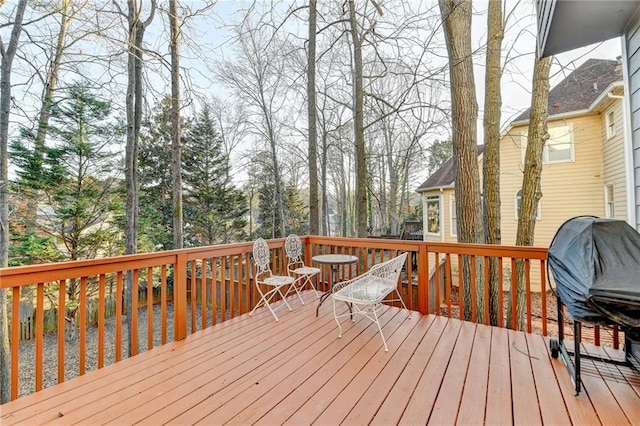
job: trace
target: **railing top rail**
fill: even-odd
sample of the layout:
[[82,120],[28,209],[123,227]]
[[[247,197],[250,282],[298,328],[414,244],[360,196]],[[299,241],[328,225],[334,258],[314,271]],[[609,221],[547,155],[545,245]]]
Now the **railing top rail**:
[[[4,268],[0,268],[0,288],[6,288],[44,282],[124,271],[133,269],[175,264],[179,256],[186,261],[214,257],[244,254],[249,254],[252,250],[252,242],[242,242],[229,244],[199,247],[185,249],[84,260],[52,263]],[[351,238],[319,236],[304,236],[300,238],[304,244],[330,245],[416,252],[425,247],[429,252],[496,257],[520,258],[545,260],[547,256],[547,249],[543,247],[533,247],[473,244],[447,243],[386,239]],[[268,240],[269,248],[280,248],[284,246],[284,238]]]

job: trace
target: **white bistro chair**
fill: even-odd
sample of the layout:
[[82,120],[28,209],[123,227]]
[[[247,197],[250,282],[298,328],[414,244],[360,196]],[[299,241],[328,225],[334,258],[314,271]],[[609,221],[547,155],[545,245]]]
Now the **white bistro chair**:
[[[287,302],[286,297],[291,289],[295,281],[294,277],[286,276],[274,275],[270,268],[270,251],[267,243],[264,239],[260,238],[254,242],[253,251],[253,257],[256,268],[256,274],[254,278],[257,289],[261,297],[250,313],[251,316],[257,308],[263,305],[267,307],[277,322],[279,320],[275,312],[276,309],[284,305],[291,311],[291,307]],[[277,293],[282,297],[283,304],[281,304],[274,309],[269,303]],[[263,293],[261,286],[271,287],[269,290]],[[283,294],[281,288],[289,285],[287,292]]]
[[289,275],[295,278],[294,288],[303,305],[304,301],[299,290],[303,290],[308,283],[319,299],[320,296],[311,279],[316,275],[320,273],[320,269],[315,267],[306,266],[302,258],[302,244],[300,238],[294,234],[290,234],[285,241],[285,250],[288,261],[287,269],[288,268]]
[[[398,281],[407,257],[407,252],[382,263],[372,266],[370,270],[350,280],[337,283],[332,287],[332,293],[334,317],[339,327],[339,337],[342,337],[342,330],[339,318],[349,316],[354,320],[353,315],[361,314],[376,324],[383,341],[385,351],[389,351],[380,324],[377,311],[382,307],[382,302],[387,296],[395,291],[398,298],[385,301],[388,302],[400,301],[405,310],[406,306],[398,290]],[[353,306],[353,312],[337,315],[336,303],[340,301],[345,302]]]

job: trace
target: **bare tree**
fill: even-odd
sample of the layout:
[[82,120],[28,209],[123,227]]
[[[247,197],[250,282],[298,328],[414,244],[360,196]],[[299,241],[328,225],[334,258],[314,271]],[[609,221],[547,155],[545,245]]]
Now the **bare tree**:
[[[548,112],[549,74],[552,57],[548,57],[540,60],[535,59],[531,105],[531,111],[527,139],[523,177],[521,205],[520,206],[516,239],[516,245],[530,246],[534,245],[534,236],[537,206],[542,195],[540,188],[540,184],[542,169],[542,159],[545,143],[549,137],[547,125]],[[517,328],[523,331],[525,324],[525,290],[524,277],[525,269],[523,260],[516,260],[516,283],[512,283],[511,291],[517,291],[516,309],[517,317]],[[513,298],[509,298],[508,313],[507,325],[512,328]]]
[[[478,160],[476,125],[478,113],[475,90],[471,44],[471,27],[472,7],[471,0],[439,0],[449,59],[450,86],[452,107],[453,152],[455,175],[455,188],[458,241],[462,243],[484,243]],[[469,258],[465,257],[462,267],[463,281],[462,295],[464,302],[464,319],[470,321],[472,312],[471,266]],[[477,291],[478,306],[483,302],[482,291]],[[477,278],[477,286],[481,289],[481,278]]]
[[319,214],[318,181],[317,158],[317,114],[316,91],[316,42],[317,0],[309,0],[308,47],[307,74],[308,122],[308,145],[309,189],[309,233],[313,235],[319,234]]
[[[9,234],[8,223],[8,164],[7,157],[8,151],[9,123],[11,104],[11,74],[13,62],[17,49],[23,25],[23,21],[27,0],[20,0],[16,7],[10,39],[7,45],[0,37],[0,55],[1,59],[0,68],[0,229],[0,267],[8,267],[8,238]],[[9,345],[6,289],[0,288],[0,404],[10,400],[10,368]]]
[[354,83],[353,116],[355,141],[356,161],[356,237],[367,237],[367,205],[366,182],[366,157],[364,133],[364,101],[363,78],[362,48],[356,13],[356,8],[354,0],[348,0],[350,31],[352,41],[353,59],[353,79]]
[[177,0],[170,0],[169,5],[170,39],[171,63],[171,128],[172,150],[172,186],[173,208],[172,214],[173,218],[173,241],[174,249],[182,249],[184,244],[183,221],[182,183],[181,160],[181,139],[180,135],[181,131],[180,94],[180,57],[179,53],[180,37],[180,27],[179,22]]
[[[487,28],[488,26],[486,58],[484,123],[484,133],[485,149],[483,159],[483,182],[484,194],[483,199],[486,230],[485,240],[486,244],[501,244],[500,211],[500,138],[501,96],[500,84],[502,71],[501,64],[501,46],[504,35],[504,28],[502,2],[494,1],[488,4]],[[491,325],[498,325],[498,316],[502,311],[502,307],[498,305],[499,278],[498,265],[499,259],[491,258],[489,264],[489,313]]]
[[221,82],[231,89],[237,97],[241,99],[247,108],[249,131],[267,144],[270,164],[269,169],[273,174],[277,220],[275,224],[279,236],[286,237],[286,220],[284,210],[282,179],[282,170],[280,166],[279,147],[280,132],[282,128],[281,115],[286,101],[286,72],[282,52],[287,49],[280,39],[265,26],[258,28],[247,17],[236,29],[236,59],[232,61],[222,61],[214,71]]
[[[138,200],[138,144],[142,119],[143,81],[142,75],[143,65],[143,43],[145,30],[149,27],[154,17],[156,6],[155,0],[151,0],[150,8],[147,18],[143,20],[142,11],[143,5],[136,0],[127,0],[127,13],[123,12],[117,2],[113,1],[120,14],[124,16],[128,24],[127,49],[127,75],[126,114],[127,124],[125,158],[125,180],[126,192],[125,215],[125,253],[134,255],[137,251],[139,205]],[[126,319],[129,336],[129,356],[133,355],[137,350],[137,343],[131,340],[132,332],[131,313],[133,296],[132,291],[132,274],[128,273],[126,279],[126,298],[127,314]]]

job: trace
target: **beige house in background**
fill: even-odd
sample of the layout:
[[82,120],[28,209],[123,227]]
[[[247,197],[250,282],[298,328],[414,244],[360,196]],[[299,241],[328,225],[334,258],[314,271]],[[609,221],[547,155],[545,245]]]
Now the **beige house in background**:
[[[624,88],[620,61],[610,60],[590,59],[572,72],[550,91],[548,125],[550,137],[545,146],[541,184],[542,197],[540,201],[535,232],[535,246],[548,246],[560,225],[569,218],[580,215],[590,215],[628,220],[626,164],[624,153],[623,94]],[[529,117],[529,109],[513,121],[501,138],[500,155],[500,178],[502,243],[506,245],[515,244]],[[456,242],[456,226],[453,161],[449,160],[417,189],[422,196],[424,241]],[[480,146],[478,162],[481,166],[484,147]]]

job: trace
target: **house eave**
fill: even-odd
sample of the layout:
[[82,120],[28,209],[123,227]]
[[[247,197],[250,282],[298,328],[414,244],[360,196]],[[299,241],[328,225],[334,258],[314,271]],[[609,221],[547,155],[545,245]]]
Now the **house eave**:
[[550,56],[591,44],[604,41],[622,35],[630,20],[640,5],[640,1],[620,0],[598,1],[582,0],[578,1],[546,0],[538,0],[537,9],[539,42],[537,54],[539,58]]
[[425,188],[418,188],[415,192],[422,194],[427,192],[436,191],[447,189],[451,189],[455,187],[454,183],[447,185],[437,186]]

